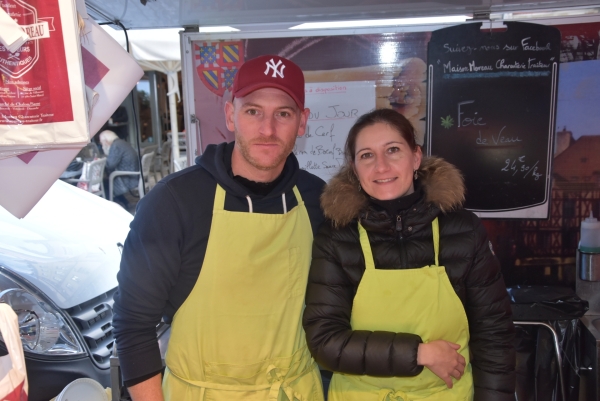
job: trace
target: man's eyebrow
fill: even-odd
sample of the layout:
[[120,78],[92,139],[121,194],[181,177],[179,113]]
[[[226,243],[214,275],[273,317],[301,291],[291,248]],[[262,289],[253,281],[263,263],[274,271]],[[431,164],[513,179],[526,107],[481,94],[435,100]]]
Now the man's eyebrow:
[[[249,102],[241,104],[241,107],[245,108],[248,107],[252,107],[261,109],[264,107],[260,105],[252,102]],[[294,106],[289,105],[285,105],[277,108],[277,110],[290,110],[294,112],[297,112],[298,108]]]
[[258,104],[250,102],[246,102],[248,103],[243,103],[242,102],[241,107],[250,107],[261,108],[263,107]]
[[277,108],[277,110],[289,110],[293,112],[297,112],[298,110],[298,108],[294,106],[289,106],[285,105],[287,106],[282,106]]

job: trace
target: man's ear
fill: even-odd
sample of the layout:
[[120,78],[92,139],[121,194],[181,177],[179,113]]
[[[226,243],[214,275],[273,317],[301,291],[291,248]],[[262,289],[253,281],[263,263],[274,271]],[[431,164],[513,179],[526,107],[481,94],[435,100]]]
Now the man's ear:
[[224,109],[225,113],[226,125],[229,131],[234,132],[235,132],[234,115],[234,110],[235,108],[232,102],[233,101],[227,101],[225,104]]
[[308,120],[310,113],[310,108],[306,108],[300,112],[300,124],[298,130],[297,136],[301,137],[302,136],[304,135],[307,127]]

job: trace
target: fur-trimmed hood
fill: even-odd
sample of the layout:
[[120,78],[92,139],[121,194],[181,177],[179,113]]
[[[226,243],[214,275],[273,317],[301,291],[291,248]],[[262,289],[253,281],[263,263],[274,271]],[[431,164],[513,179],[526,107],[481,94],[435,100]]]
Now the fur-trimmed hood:
[[[444,213],[462,206],[465,198],[465,187],[462,175],[456,167],[439,157],[424,157],[418,171],[418,175],[421,181],[425,195],[425,201],[436,206]],[[369,196],[363,191],[358,191],[359,182],[350,165],[345,166],[331,180],[321,196],[321,204],[325,216],[333,222],[335,226],[343,227],[359,216],[360,212],[366,209],[369,203]]]

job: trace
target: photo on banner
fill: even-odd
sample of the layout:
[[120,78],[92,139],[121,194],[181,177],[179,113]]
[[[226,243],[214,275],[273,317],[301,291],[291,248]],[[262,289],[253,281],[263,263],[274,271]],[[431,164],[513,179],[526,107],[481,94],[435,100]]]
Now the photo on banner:
[[507,285],[540,284],[548,285],[555,284],[575,286],[576,276],[576,252],[578,248],[581,222],[592,213],[595,217],[600,216],[600,160],[600,121],[596,110],[600,110],[600,78],[598,74],[600,66],[600,23],[556,25],[561,34],[560,56],[555,137],[549,219],[487,219],[483,221],[495,251],[503,267],[503,274]]
[[[504,276],[508,285],[545,283],[575,284],[575,252],[577,248],[580,221],[592,212],[597,217],[600,213],[600,177],[593,171],[600,171],[600,157],[585,156],[585,151],[600,153],[599,130],[595,120],[600,109],[600,83],[597,78],[597,64],[600,59],[600,23],[576,23],[556,26],[561,33],[556,130],[554,140],[554,165],[551,173],[550,211],[548,219],[513,218],[483,219],[495,253],[502,263]],[[232,80],[231,73],[217,70],[239,68],[234,64],[264,54],[277,54],[291,59],[303,69],[308,84],[375,81],[376,107],[390,107],[400,111],[414,124],[418,135],[425,135],[426,76],[427,46],[431,36],[430,32],[413,33],[367,34],[328,36],[311,36],[292,38],[273,38],[206,41],[200,34],[192,39],[197,51],[193,54],[194,72],[190,79],[194,95],[193,112],[197,118],[197,131],[198,155],[208,144],[234,140],[234,135],[225,128],[223,104],[232,97],[227,88]],[[217,49],[212,60],[202,59],[200,49],[207,46],[215,46],[225,42],[238,53],[230,57],[240,58],[227,66],[219,65],[222,49]],[[221,85],[222,95],[213,93],[199,76],[204,69],[214,66],[217,79],[212,84]],[[423,144],[423,136],[417,137],[418,142]]]
[[[427,43],[431,33],[398,33],[383,35],[379,34],[257,39],[214,41],[197,40],[192,42],[194,75],[192,80],[195,97],[194,111],[200,131],[197,142],[202,144],[201,152],[210,144],[234,140],[234,135],[225,127],[224,104],[231,99],[231,86],[237,69],[246,60],[267,54],[279,55],[293,61],[303,69],[308,90],[337,88],[347,92],[347,97],[337,90],[329,91],[328,95],[315,96],[316,92],[308,92],[306,106],[313,111],[309,119],[309,127],[313,128],[304,140],[300,139],[295,152],[301,161],[301,166],[326,179],[333,175],[339,165],[340,150],[343,146],[348,131],[357,117],[375,108],[394,108],[407,117],[416,128],[418,142],[422,143],[424,135],[426,63]],[[343,115],[343,127],[340,120],[333,124],[335,132],[329,137],[332,144],[335,139],[333,150],[323,149],[324,144],[318,143],[316,129],[324,135],[325,126],[323,117],[333,113]],[[336,152],[330,160],[303,160],[311,150],[320,158],[326,157],[323,152]],[[358,92],[359,88],[367,89]]]

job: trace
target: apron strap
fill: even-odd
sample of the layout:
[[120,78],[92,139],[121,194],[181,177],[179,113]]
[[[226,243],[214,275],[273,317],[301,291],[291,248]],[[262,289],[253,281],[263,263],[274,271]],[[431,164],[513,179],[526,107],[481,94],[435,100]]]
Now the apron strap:
[[280,391],[283,391],[287,397],[289,401],[305,401],[301,394],[297,393],[289,384],[290,382],[295,380],[303,375],[307,373],[306,371],[294,377],[287,379],[280,373],[279,368],[274,365],[270,365],[267,369],[267,375],[271,384],[268,401],[277,401]]
[[435,266],[439,266],[439,227],[438,218],[436,217],[432,222],[433,242],[434,248],[435,262]]
[[[222,211],[224,210],[226,191],[217,183],[214,202],[213,207],[213,211]],[[302,198],[300,192],[296,186],[294,186],[293,191],[296,197],[299,206],[302,202]],[[288,209],[285,206],[285,198],[283,198],[284,205],[284,209]],[[285,197],[285,194],[282,195]]]
[[222,211],[224,210],[225,198],[226,193],[224,189],[218,184],[217,184],[214,201],[213,207],[213,211]]
[[229,391],[242,391],[251,392],[269,389],[268,401],[278,401],[280,392],[284,393],[289,401],[307,401],[297,392],[290,386],[290,383],[305,375],[310,373],[315,367],[314,362],[309,364],[308,368],[301,373],[292,377],[286,377],[281,373],[279,368],[274,365],[269,365],[265,373],[268,380],[268,384],[254,385],[229,385],[206,381],[190,380],[180,377],[170,370],[169,373],[175,377],[191,385],[201,388],[201,396],[199,401],[203,401],[206,389],[222,390]]
[[300,192],[296,186],[294,186],[293,189],[293,191],[296,197],[297,201],[298,205],[299,204],[303,201],[301,196]]
[[393,390],[388,388],[384,388],[379,390],[378,401],[411,401],[407,394],[400,390]]
[[[375,269],[374,259],[367,232],[359,222],[358,225],[359,237],[361,246],[365,260],[365,269]],[[439,227],[438,218],[436,217],[432,222],[433,242],[434,248],[435,266],[439,266]]]
[[365,270],[375,269],[375,265],[373,256],[367,232],[362,226],[359,221],[358,227],[360,242],[364,257],[365,261]]

